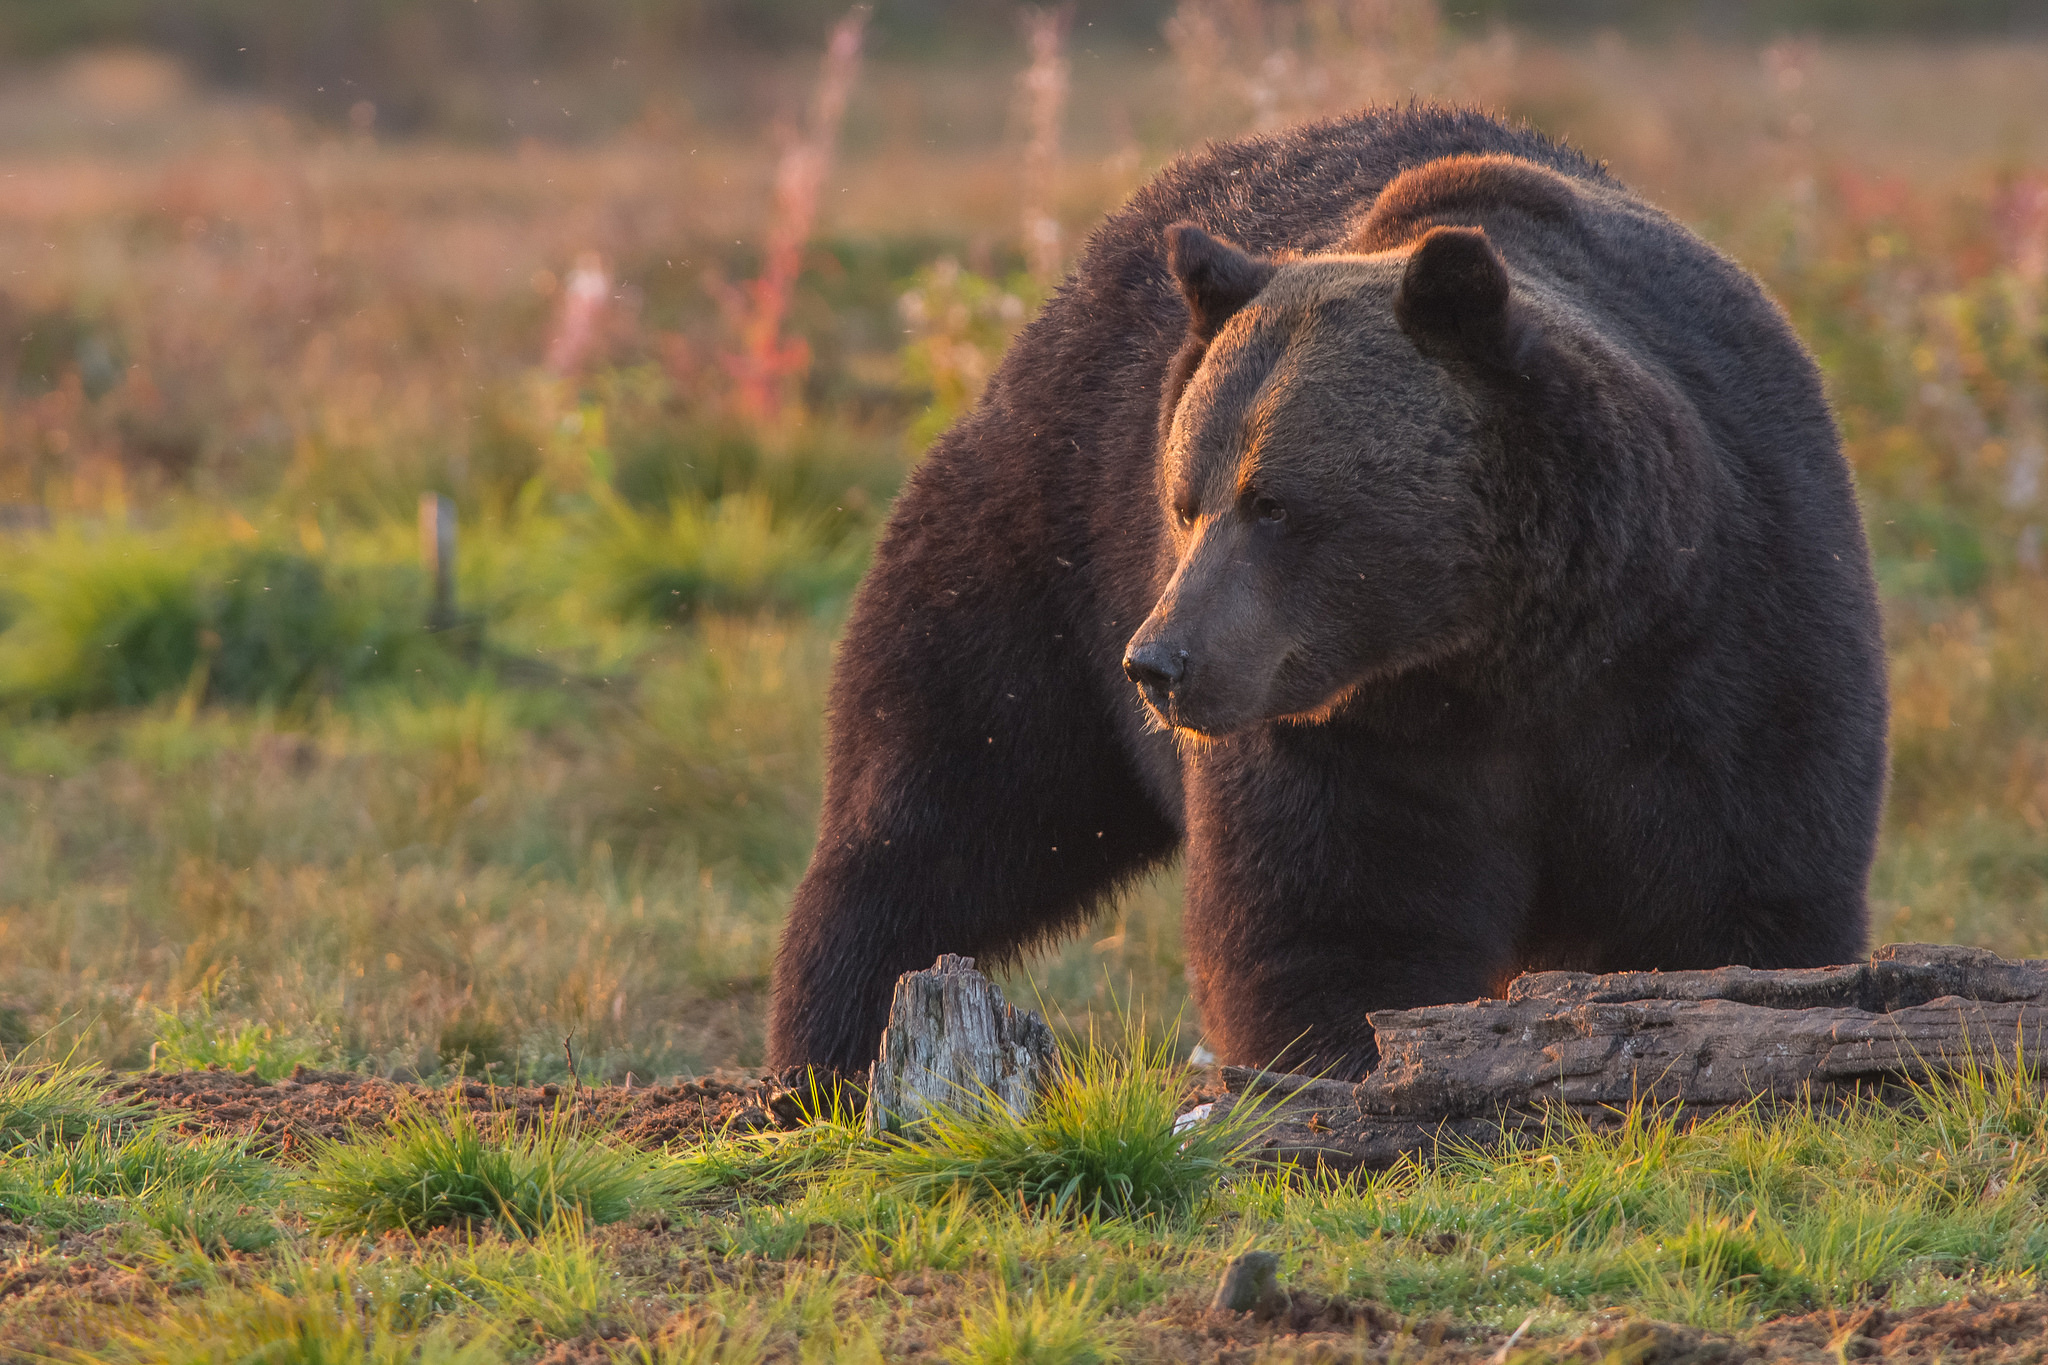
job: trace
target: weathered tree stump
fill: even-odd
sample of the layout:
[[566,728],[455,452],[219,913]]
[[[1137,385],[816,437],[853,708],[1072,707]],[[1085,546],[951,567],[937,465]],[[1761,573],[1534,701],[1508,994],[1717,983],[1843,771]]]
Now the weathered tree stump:
[[1892,944],[1864,964],[1778,972],[1747,969],[1599,975],[1557,972],[1527,974],[1512,982],[1506,999],[1371,1014],[1382,1056],[1376,1069],[1359,1084],[1223,1067],[1220,1078],[1233,1104],[1249,1094],[1263,1095],[1275,1118],[1264,1139],[1270,1154],[1307,1156],[1338,1166],[1384,1168],[1408,1153],[1428,1154],[1444,1141],[1481,1142],[1541,1128],[1567,1110],[1601,1126],[1633,1102],[1673,1105],[1694,1118],[1759,1099],[1841,1101],[1859,1093],[1883,1095],[1973,1066],[2009,1064],[2033,1052],[2048,1017],[2048,960],[2007,961],[1979,948]]
[[929,970],[906,973],[898,979],[878,1058],[871,1069],[866,1120],[870,1133],[899,1132],[939,1108],[962,1110],[995,1101],[1022,1117],[1056,1060],[1056,1043],[1048,1026],[1037,1014],[1008,1005],[994,984],[974,969],[974,959],[946,954]]

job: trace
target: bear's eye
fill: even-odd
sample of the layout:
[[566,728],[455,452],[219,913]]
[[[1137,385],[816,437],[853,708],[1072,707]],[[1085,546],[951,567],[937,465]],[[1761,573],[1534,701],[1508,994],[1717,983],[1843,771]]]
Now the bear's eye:
[[1190,527],[1196,519],[1197,513],[1196,509],[1188,504],[1182,503],[1175,506],[1173,513],[1177,525],[1184,529]]
[[1283,522],[1287,515],[1285,507],[1277,500],[1268,495],[1260,494],[1253,497],[1250,506],[1251,515],[1259,522],[1269,524],[1277,524]]

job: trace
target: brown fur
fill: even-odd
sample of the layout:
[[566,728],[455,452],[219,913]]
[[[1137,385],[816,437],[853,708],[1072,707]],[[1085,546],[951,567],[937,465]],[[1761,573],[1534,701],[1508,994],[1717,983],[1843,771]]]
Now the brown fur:
[[872,1056],[895,977],[948,951],[1001,960],[1075,927],[1126,879],[1186,850],[1188,962],[1205,1033],[1227,1060],[1364,1071],[1375,1057],[1370,1011],[1472,998],[1523,967],[1809,966],[1857,957],[1884,770],[1885,685],[1875,600],[1854,496],[1814,367],[1778,311],[1744,272],[1567,149],[1469,112],[1416,107],[1219,145],[1171,167],[1098,230],[1074,275],[1011,351],[979,408],[938,442],[901,497],[855,606],[834,679],[825,812],[777,956],[771,1060],[857,1070]]
[[1523,158],[1497,155],[1444,157],[1402,172],[1377,196],[1348,239],[1346,250],[1373,253],[1406,245],[1430,226],[1455,223],[1474,224],[1512,212],[1568,232],[1576,225],[1580,200],[1568,177]]

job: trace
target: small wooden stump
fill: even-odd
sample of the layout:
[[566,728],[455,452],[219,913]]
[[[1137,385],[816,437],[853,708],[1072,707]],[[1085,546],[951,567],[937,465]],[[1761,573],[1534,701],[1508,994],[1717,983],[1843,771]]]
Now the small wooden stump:
[[972,1109],[993,1100],[1020,1117],[1027,1112],[1056,1059],[1056,1043],[1048,1026],[1037,1014],[1008,1005],[995,985],[975,969],[973,958],[944,954],[931,969],[899,976],[878,1057],[870,1072],[866,1118],[869,1133],[900,1132],[937,1109]]

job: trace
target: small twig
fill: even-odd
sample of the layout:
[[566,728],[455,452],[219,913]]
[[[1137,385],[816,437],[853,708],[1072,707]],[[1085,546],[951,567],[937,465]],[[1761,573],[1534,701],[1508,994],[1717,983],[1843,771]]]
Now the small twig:
[[1537,1313],[1531,1312],[1521,1323],[1508,1338],[1493,1358],[1493,1365],[1507,1365],[1509,1354],[1535,1320]]
[[578,1076],[575,1056],[572,1045],[573,1033],[564,1037],[563,1046],[568,1066],[572,1093],[572,1097],[580,1087],[580,1080]]

